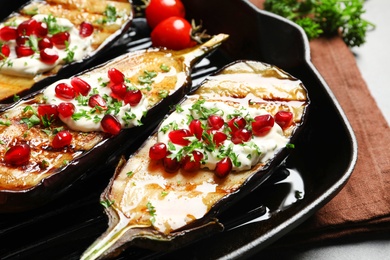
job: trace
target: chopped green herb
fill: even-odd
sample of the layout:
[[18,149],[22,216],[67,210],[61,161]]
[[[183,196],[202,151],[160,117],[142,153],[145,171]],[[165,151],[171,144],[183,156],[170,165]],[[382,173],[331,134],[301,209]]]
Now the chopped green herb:
[[155,223],[156,211],[154,206],[149,202],[148,202],[146,206],[148,211],[151,216],[150,220],[153,225]]
[[170,67],[165,64],[161,64],[160,67],[161,70],[165,72],[169,72],[170,71]]
[[104,206],[106,208],[108,208],[112,206],[115,202],[112,200],[111,200],[105,199],[107,200],[100,201],[100,204]]
[[165,98],[169,95],[169,91],[167,90],[160,90],[158,93],[159,97],[161,98]]

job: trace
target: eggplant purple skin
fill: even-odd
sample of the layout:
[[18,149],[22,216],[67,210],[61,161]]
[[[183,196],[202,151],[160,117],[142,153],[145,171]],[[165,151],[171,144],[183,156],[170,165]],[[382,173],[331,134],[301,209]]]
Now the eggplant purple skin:
[[[123,36],[127,34],[132,22],[134,15],[134,11],[132,17],[123,25],[121,29],[114,34],[110,36],[110,40],[104,43],[96,50],[92,54],[77,62],[74,62],[63,65],[57,74],[48,76],[34,83],[30,89],[20,92],[17,96],[25,96],[29,94],[33,93],[58,80],[62,78],[66,78],[71,76],[81,71],[98,65],[98,63],[105,62],[100,60],[98,61],[96,60],[103,58],[105,54],[110,57],[112,57],[111,55],[107,55],[107,52],[113,49],[115,45]],[[40,1],[38,0],[14,0],[12,1],[1,1],[0,6],[0,20],[3,21],[8,18],[7,17],[20,10],[25,6],[29,5],[30,3]],[[14,98],[15,97],[7,97],[0,100],[1,103],[12,103]],[[132,4],[132,0],[128,0],[129,3]]]
[[[163,99],[149,110],[146,116],[142,118],[143,125],[139,127],[124,129],[117,135],[113,136],[109,136],[92,149],[86,152],[67,166],[60,169],[55,173],[30,189],[20,192],[4,191],[0,191],[0,213],[5,213],[20,212],[34,209],[54,200],[74,186],[85,179],[93,177],[94,170],[98,167],[109,167],[111,174],[118,161],[120,156],[132,149],[132,147],[138,147],[137,143],[146,138],[173,105],[177,104],[190,90],[191,86],[191,78],[187,76],[187,84],[177,90],[171,95]],[[45,89],[42,89],[26,96],[14,103],[0,107],[0,113],[12,108],[19,103],[32,98],[42,93]],[[95,162],[105,162],[98,164]],[[96,67],[103,66],[103,64]]]

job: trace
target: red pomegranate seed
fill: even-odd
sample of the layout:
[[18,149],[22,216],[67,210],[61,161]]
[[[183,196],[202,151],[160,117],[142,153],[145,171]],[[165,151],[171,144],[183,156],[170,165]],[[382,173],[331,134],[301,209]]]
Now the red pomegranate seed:
[[25,57],[30,56],[34,54],[34,52],[30,47],[26,46],[16,46],[15,49],[17,56],[18,57]]
[[110,68],[108,71],[108,76],[110,80],[114,85],[119,84],[123,84],[124,82],[124,74],[120,71],[114,68]]
[[142,92],[138,89],[136,90],[131,90],[127,91],[123,99],[126,104],[130,104],[130,106],[134,106],[138,105],[142,98]]
[[203,132],[203,129],[201,121],[197,119],[195,119],[191,121],[189,125],[189,129],[192,135],[195,135],[198,140],[201,140]]
[[55,88],[55,92],[58,97],[64,99],[73,99],[75,96],[75,92],[74,87],[66,83],[59,83]]
[[232,133],[236,132],[239,129],[243,129],[246,125],[246,121],[243,117],[239,116],[237,116],[228,121],[228,125],[231,130]]
[[44,37],[38,41],[38,46],[39,50],[42,50],[46,48],[53,48],[53,44],[50,38],[46,37]]
[[121,125],[119,121],[113,116],[109,114],[107,114],[102,118],[101,122],[101,126],[103,131],[110,134],[115,135],[119,134],[119,133],[121,129]]
[[227,139],[227,135],[225,133],[218,131],[213,131],[212,136],[213,134],[213,141],[217,147],[218,146],[220,145]]
[[110,86],[112,93],[111,93],[114,98],[119,99],[123,99],[127,92],[127,88],[125,84],[123,83],[118,83],[120,84],[115,84]]
[[[17,46],[26,46],[29,40],[29,36],[24,35],[20,35],[22,36],[18,36],[16,39],[16,42]],[[27,47],[29,47],[28,45]]]
[[177,129],[179,130],[174,130],[170,132],[169,132],[168,136],[172,143],[179,145],[186,146],[190,144],[190,141],[186,139],[185,138],[185,137],[189,137],[191,136],[191,132],[189,130],[185,129]]
[[9,57],[11,51],[9,45],[5,44],[4,43],[1,47],[1,51],[0,60],[4,60],[2,59]]
[[52,147],[56,149],[62,148],[71,144],[72,138],[72,137],[71,133],[67,130],[61,130],[55,135],[52,141]]
[[40,59],[43,63],[50,64],[56,64],[54,63],[58,60],[59,56],[56,50],[51,48],[46,48],[40,51]]
[[31,149],[28,144],[21,144],[10,147],[4,155],[4,159],[5,163],[17,166],[20,166],[25,164],[29,162]]
[[102,107],[100,108],[106,109],[107,107],[106,101],[98,94],[95,94],[90,97],[88,101],[88,105],[93,108],[97,106]]
[[24,35],[29,36],[35,33],[36,25],[37,25],[37,21],[33,19],[29,19],[29,20],[24,21],[18,25],[17,30],[17,31],[20,36]]
[[244,142],[246,142],[250,140],[252,136],[252,132],[249,130],[245,128],[241,128],[243,129],[239,129],[232,133],[231,141],[235,144],[240,144]]
[[257,115],[254,119],[253,123],[252,121],[252,131],[255,136],[263,136],[267,134],[272,128],[274,124],[274,119],[271,115],[267,114],[258,116]]
[[182,163],[182,168],[186,171],[191,172],[199,170],[201,166],[201,160],[203,159],[203,155],[201,152],[197,151],[193,151],[192,154],[192,158],[188,155],[183,158]]
[[75,105],[73,103],[67,102],[63,102],[58,105],[58,112],[62,117],[66,118],[73,115],[75,110]]
[[47,36],[48,32],[48,28],[46,23],[42,22],[40,22],[38,21],[35,25],[34,32],[37,37],[42,38],[46,36]]
[[232,162],[230,158],[228,157],[226,157],[220,161],[216,164],[215,173],[218,177],[222,178],[225,177],[231,172],[232,168]]
[[210,115],[208,118],[208,125],[212,128],[210,129],[216,130],[221,129],[224,124],[224,120],[221,116],[217,115]]
[[18,34],[17,29],[13,27],[9,26],[5,26],[0,29],[0,40],[5,41],[15,40],[17,38]]
[[180,169],[180,163],[178,162],[176,158],[169,158],[167,155],[163,160],[163,164],[165,171],[169,173],[173,173]]
[[54,35],[53,35],[51,39],[54,45],[55,46],[59,49],[65,49],[67,44],[68,42],[69,44],[70,34],[67,32],[60,32]]
[[87,37],[91,35],[93,33],[94,29],[93,25],[90,23],[85,21],[80,24],[80,28],[79,33],[81,37]]
[[74,88],[76,93],[76,95],[82,94],[80,95],[87,96],[91,89],[91,85],[82,79],[78,77],[73,77],[71,80],[71,84]]
[[48,118],[57,117],[58,115],[58,109],[57,105],[49,104],[40,104],[38,107],[37,112],[38,110],[38,115],[42,117],[43,116],[47,116]]
[[275,117],[275,122],[283,129],[285,129],[291,125],[293,121],[293,113],[288,111],[279,111],[275,114],[274,119]]
[[167,154],[167,148],[165,144],[161,142],[159,142],[150,147],[149,152],[149,157],[153,160],[159,160],[164,158]]

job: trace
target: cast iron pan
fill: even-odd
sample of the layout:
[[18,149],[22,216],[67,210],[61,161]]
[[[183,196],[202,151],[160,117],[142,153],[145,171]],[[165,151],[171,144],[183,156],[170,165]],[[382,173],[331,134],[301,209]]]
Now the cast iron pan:
[[[296,148],[286,161],[285,166],[274,176],[247,196],[237,205],[224,212],[220,217],[221,222],[225,224],[225,231],[211,235],[170,252],[155,252],[139,248],[129,248],[117,259],[181,259],[185,258],[198,259],[233,259],[253,256],[299,225],[338,193],[350,177],[357,158],[357,142],[351,127],[333,94],[311,62],[308,42],[302,30],[287,20],[258,9],[247,1],[239,0],[183,0],[189,19],[202,20],[203,26],[209,34],[228,33],[230,37],[220,50],[215,52],[197,66],[193,72],[193,85],[198,84],[209,74],[231,62],[240,59],[248,59],[257,60],[278,66],[301,80],[308,90],[311,101],[311,106],[308,120]],[[92,178],[81,181],[60,198],[41,208],[22,214],[5,214],[0,216],[0,259],[78,259],[85,249],[100,235],[107,229],[107,219],[99,202],[99,197],[114,171],[114,164],[98,167]],[[102,59],[107,59],[124,52],[150,47],[149,31],[144,18],[140,17],[135,19],[125,41]],[[127,155],[136,149],[137,145],[127,148]],[[140,145],[143,140],[138,140]]]

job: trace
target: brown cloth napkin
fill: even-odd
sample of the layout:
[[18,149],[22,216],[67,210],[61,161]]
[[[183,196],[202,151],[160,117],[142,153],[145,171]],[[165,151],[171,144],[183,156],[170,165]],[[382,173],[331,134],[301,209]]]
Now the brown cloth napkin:
[[[336,97],[347,117],[355,133],[358,144],[358,158],[356,166],[345,187],[328,203],[305,222],[279,241],[277,245],[290,244],[308,244],[340,241],[346,238],[354,237],[381,232],[390,232],[390,131],[389,126],[371,94],[358,68],[353,54],[340,37],[315,39],[310,42],[311,58],[312,62],[329,86]],[[250,0],[261,9],[263,0]]]

